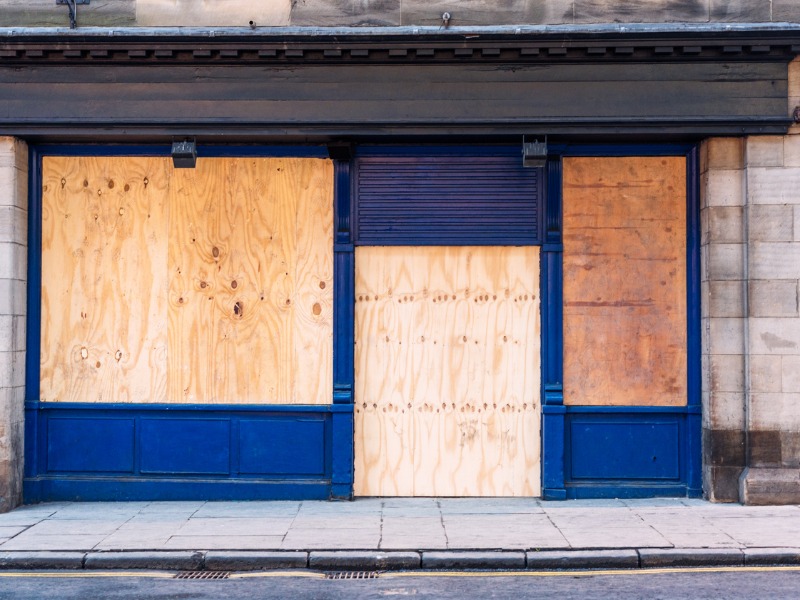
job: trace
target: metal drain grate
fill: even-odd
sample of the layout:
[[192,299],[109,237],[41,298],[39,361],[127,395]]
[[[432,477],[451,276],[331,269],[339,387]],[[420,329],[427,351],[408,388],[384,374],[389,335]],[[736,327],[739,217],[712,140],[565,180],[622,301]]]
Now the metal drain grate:
[[215,580],[228,579],[231,573],[228,571],[183,571],[177,573],[173,579],[209,580]]
[[378,572],[372,571],[340,571],[336,572],[329,572],[325,573],[325,579],[334,580],[354,580],[375,579],[379,576]]

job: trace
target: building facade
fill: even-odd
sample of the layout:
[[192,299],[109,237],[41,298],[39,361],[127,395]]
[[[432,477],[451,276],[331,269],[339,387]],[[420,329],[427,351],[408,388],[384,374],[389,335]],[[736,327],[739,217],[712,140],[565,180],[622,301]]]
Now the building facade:
[[123,0],[78,6],[0,2],[1,351],[0,494],[3,507],[56,499],[345,498],[356,496],[531,496],[549,498],[688,496],[762,504],[800,502],[800,139],[796,123],[800,94],[800,10],[791,2],[550,1],[497,3],[335,2],[210,3]]

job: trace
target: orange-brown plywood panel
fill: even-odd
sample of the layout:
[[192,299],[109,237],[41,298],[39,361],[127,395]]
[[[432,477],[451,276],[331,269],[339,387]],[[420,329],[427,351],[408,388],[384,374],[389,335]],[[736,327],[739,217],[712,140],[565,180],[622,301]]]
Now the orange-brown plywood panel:
[[42,191],[42,307],[40,397],[42,401],[86,402],[162,402],[166,400],[167,376],[167,295],[168,209],[167,194],[172,166],[169,158],[44,157],[43,162]]
[[539,325],[539,248],[523,247],[361,247],[356,249],[355,448],[355,493],[360,496],[535,496],[540,493],[539,447],[540,330]]
[[564,322],[564,403],[571,405],[612,405],[681,406],[687,403],[686,220],[686,165],[684,157],[596,157],[563,159]]

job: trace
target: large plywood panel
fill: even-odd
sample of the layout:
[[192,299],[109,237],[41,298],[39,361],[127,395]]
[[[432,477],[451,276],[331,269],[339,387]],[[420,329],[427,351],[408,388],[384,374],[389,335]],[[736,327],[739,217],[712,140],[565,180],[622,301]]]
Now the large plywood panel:
[[43,162],[42,201],[42,308],[40,397],[44,401],[88,402],[164,402],[167,388],[167,275],[169,158],[44,157]]
[[539,326],[539,249],[530,247],[359,247],[356,252],[355,445],[355,494],[373,496],[534,496],[540,493],[539,434],[540,331]]
[[606,157],[598,158],[565,158],[563,167],[564,312],[564,402],[571,405],[630,405],[681,406],[687,403],[686,188],[685,159],[681,157]]
[[196,169],[176,170],[170,190],[171,212],[169,266],[170,277],[169,298],[168,395],[171,402],[319,404],[332,402],[332,222],[332,162],[323,160],[279,158],[273,159],[201,159]]
[[321,404],[332,402],[332,162],[313,159],[200,159],[196,169],[174,170],[169,158],[48,158],[44,160],[41,397],[45,401],[106,402],[237,403]]

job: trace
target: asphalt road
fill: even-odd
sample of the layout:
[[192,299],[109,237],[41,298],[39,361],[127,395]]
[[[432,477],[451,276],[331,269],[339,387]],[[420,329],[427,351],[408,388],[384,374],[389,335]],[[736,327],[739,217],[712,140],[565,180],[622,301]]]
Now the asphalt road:
[[0,599],[64,600],[109,599],[187,600],[226,599],[354,600],[395,598],[434,599],[501,598],[514,600],[552,598],[566,599],[615,598],[652,600],[661,599],[793,599],[800,597],[800,567],[791,568],[723,569],[609,572],[509,573],[391,573],[369,580],[327,580],[315,573],[297,573],[234,574],[232,578],[218,581],[176,580],[168,573],[143,574],[132,572],[91,573],[81,572],[51,574],[35,573],[0,573]]

